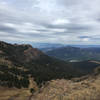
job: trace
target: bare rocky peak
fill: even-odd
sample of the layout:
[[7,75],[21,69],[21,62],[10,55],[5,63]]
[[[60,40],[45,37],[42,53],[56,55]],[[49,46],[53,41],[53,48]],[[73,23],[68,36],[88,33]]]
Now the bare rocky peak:
[[16,47],[20,46],[24,47],[33,48],[30,44],[16,44],[15,42],[14,46]]
[[24,50],[24,54],[26,58],[26,61],[29,61],[33,59],[34,60],[40,58],[41,55],[44,55],[41,51],[36,48],[33,48],[29,46],[28,49]]
[[41,51],[36,48],[33,48],[31,45],[27,44],[19,44],[21,45],[17,44],[11,44],[1,41],[0,42],[0,48],[1,50],[0,51],[3,52],[3,51],[1,51],[5,49],[6,51],[4,51],[4,52],[8,51],[7,52],[8,55],[6,56],[14,57],[14,59],[18,59],[16,60],[23,62],[28,62],[32,60],[36,60],[40,58],[40,56],[46,55],[45,54],[41,52]]

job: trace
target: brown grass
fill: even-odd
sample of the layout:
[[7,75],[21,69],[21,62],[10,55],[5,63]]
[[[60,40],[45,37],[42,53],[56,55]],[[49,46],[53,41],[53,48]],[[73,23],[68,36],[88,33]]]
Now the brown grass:
[[65,79],[59,80],[54,80],[50,82],[49,83],[46,87],[43,87],[40,93],[34,95],[32,100],[100,100],[100,76],[97,77],[96,76],[94,80],[92,77],[85,80],[79,82],[75,82],[68,80],[63,80]]
[[0,88],[0,100],[13,100],[11,99],[16,100],[27,100],[27,98],[31,95],[29,91],[29,89],[18,89],[12,88],[14,89],[4,88]]
[[[71,80],[67,80],[61,79],[62,80],[57,79],[59,80],[53,80],[49,82],[45,85],[38,91],[34,93],[34,96],[32,96],[31,100],[100,100],[100,76],[96,76],[98,77],[90,77],[87,79],[83,80],[79,82],[76,82]],[[0,100],[29,100],[29,99],[31,95],[30,90],[28,89],[18,89],[12,88],[14,89],[4,88],[0,88]],[[33,81],[30,79],[31,82],[30,87],[32,87],[32,85]]]

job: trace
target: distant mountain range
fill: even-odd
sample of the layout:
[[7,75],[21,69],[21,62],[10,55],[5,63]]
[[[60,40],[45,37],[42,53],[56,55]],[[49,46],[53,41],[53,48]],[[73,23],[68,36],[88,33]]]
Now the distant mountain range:
[[95,47],[83,48],[68,46],[64,47],[62,47],[51,50],[46,52],[47,55],[60,59],[66,61],[72,61],[73,63],[73,61],[77,62],[77,61],[92,60],[100,60],[100,47]]
[[[100,46],[100,45],[68,45],[72,47],[85,48],[99,48]],[[68,46],[67,44],[66,46]]]
[[59,44],[53,43],[55,44],[51,43],[31,43],[33,47],[38,48],[54,48],[63,47],[64,45],[63,44]]
[[78,44],[80,45],[76,44],[72,45],[74,44],[67,44],[53,43],[36,43],[30,42],[32,43],[28,43],[31,44],[33,47],[38,48],[53,48],[64,47],[69,46],[83,48],[89,48],[93,47],[94,48],[95,47],[96,48],[100,47],[100,45],[82,45]]
[[57,48],[66,47],[68,46],[80,48],[99,48],[100,46],[100,45],[76,45],[66,44],[52,43],[31,43],[33,42],[29,43],[34,47],[39,49],[43,51],[44,52],[50,51]]
[[59,44],[47,43],[31,43],[33,47],[37,48],[44,52],[45,52],[55,49],[55,48],[64,47],[64,45],[63,44]]

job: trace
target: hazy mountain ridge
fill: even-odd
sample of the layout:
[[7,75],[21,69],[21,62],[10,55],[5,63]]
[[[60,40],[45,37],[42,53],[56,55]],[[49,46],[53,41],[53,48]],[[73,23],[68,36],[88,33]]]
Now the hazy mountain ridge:
[[89,48],[81,48],[68,46],[67,47],[63,47],[54,49],[50,51],[47,51],[46,54],[48,54],[48,55],[62,60],[69,61],[74,60],[78,61],[91,60],[100,60],[100,48],[99,47],[97,48],[91,48],[93,47]]

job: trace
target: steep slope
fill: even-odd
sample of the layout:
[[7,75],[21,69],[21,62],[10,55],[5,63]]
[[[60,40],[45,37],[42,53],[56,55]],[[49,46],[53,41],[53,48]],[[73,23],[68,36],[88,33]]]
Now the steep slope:
[[44,86],[41,89],[38,93],[34,94],[34,95],[31,100],[100,100],[100,68],[98,68],[95,72],[94,74],[87,76],[86,76],[79,78],[71,80],[63,80],[65,79],[57,80],[53,80],[49,82]]
[[8,59],[13,60],[15,62],[21,62],[22,64],[23,60],[25,62],[30,62],[31,60],[35,60],[40,58],[40,56],[45,55],[43,53],[35,48],[31,48],[33,47],[31,45],[27,45],[23,44],[24,45],[18,45],[16,44],[14,45],[3,42],[0,42],[0,50],[5,53],[4,54],[3,57],[4,55],[6,59],[8,56]]
[[35,81],[36,81],[39,86],[40,84],[50,80],[53,79],[69,78],[83,75],[83,73],[81,73],[75,69],[74,69],[68,64],[63,61],[58,60],[50,57],[46,55],[39,50],[29,45],[20,45],[14,44],[14,45],[3,42],[0,42],[0,82],[1,80],[0,85],[2,86],[15,87],[19,88],[24,87],[28,87],[29,85],[29,76],[33,77]]
[[68,47],[63,47],[51,50],[52,51],[47,51],[46,54],[50,56],[55,57],[62,60],[69,61],[77,61],[92,60],[100,60],[100,48],[82,48],[74,47],[66,46]]

